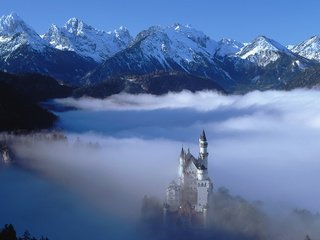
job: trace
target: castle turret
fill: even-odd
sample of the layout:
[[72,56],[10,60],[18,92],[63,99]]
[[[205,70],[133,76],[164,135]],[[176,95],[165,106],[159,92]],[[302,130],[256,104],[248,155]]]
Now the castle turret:
[[179,170],[178,175],[179,173],[179,178],[182,178],[183,176],[183,172],[185,160],[185,152],[183,147],[182,146],[181,152],[179,158]]
[[207,173],[206,169],[202,168],[198,168],[197,171],[197,180],[206,180],[207,178]]
[[199,157],[203,162],[203,165],[207,170],[208,166],[208,162],[207,164],[208,158],[208,154],[207,149],[208,143],[206,137],[204,129],[200,135],[199,140],[199,146],[200,150]]

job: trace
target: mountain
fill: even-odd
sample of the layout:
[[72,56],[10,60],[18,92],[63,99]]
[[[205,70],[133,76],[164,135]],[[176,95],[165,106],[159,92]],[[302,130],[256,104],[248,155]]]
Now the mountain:
[[128,47],[129,44],[133,39],[129,32],[125,27],[121,27],[117,30],[110,32],[101,31],[96,29],[80,20],[75,18],[71,18],[71,19],[67,21],[65,25],[61,28],[55,25],[51,26],[48,32],[41,36],[47,43],[51,45],[57,49],[67,51],[72,51],[85,58],[90,58],[96,62],[100,63],[105,60],[112,56],[116,53]]
[[310,38],[295,46],[291,49],[294,53],[299,54],[299,55],[308,59],[313,60],[320,62],[320,37],[318,36],[314,36]]
[[227,55],[223,60],[223,67],[229,74],[232,79],[237,83],[232,90],[233,92],[244,93],[252,90],[285,89],[287,84],[296,76],[299,75],[306,70],[314,67],[316,63],[301,56],[291,51],[287,48],[279,43],[271,39],[264,36],[260,36],[240,49],[240,51],[232,55]]
[[[176,24],[166,27],[154,26],[142,31],[133,39],[126,28],[122,27],[117,30],[110,32],[98,30],[75,18],[71,18],[61,28],[53,24],[47,33],[40,36],[29,26],[15,14],[11,14],[0,19],[0,71],[12,73],[38,73],[52,77],[65,85],[77,86],[84,92],[99,92],[97,86],[107,89],[105,94],[99,93],[104,96],[119,89],[130,92],[147,92],[159,94],[169,91],[177,91],[184,88],[194,91],[200,88],[207,89],[216,89],[220,88],[229,93],[243,93],[251,90],[286,89],[290,86],[301,87],[317,82],[316,77],[310,77],[318,74],[320,57],[319,37],[315,36],[296,46],[285,47],[276,41],[264,36],[259,36],[249,43],[244,44],[231,39],[224,38],[217,42],[202,32],[193,28],[189,25]],[[311,79],[308,83],[302,79],[303,75]]]
[[139,33],[131,45],[126,49],[116,54],[112,57],[108,59],[83,78],[85,84],[91,84],[103,81],[116,76],[139,75],[154,73],[159,71],[170,72],[184,72],[197,77],[219,80],[224,83],[220,86],[227,85],[231,80],[227,73],[220,67],[219,62],[214,59],[214,54],[218,46],[217,42],[211,39],[201,31],[196,30],[188,25],[184,26],[176,23],[175,25],[168,27],[155,26]]
[[90,59],[86,59],[73,52],[67,51],[61,51],[54,48],[44,40],[16,14],[11,14],[0,18],[0,70],[13,73],[39,73],[51,76],[65,83],[73,85],[77,85],[79,80],[87,72],[95,67],[96,63]]
[[0,56],[8,59],[11,53],[16,50],[22,46],[27,45],[31,49],[35,51],[40,51],[38,52],[44,51],[45,48],[50,46],[46,42],[42,40],[36,32],[30,27],[17,15],[17,14],[13,13],[7,16],[2,16],[0,19]]
[[157,73],[141,75],[135,75],[118,77],[114,77],[102,82],[99,82],[95,84],[79,88],[74,91],[74,97],[88,96],[98,98],[104,98],[117,93],[124,92],[135,94],[142,93],[148,93],[158,95],[164,94],[170,92],[179,92],[183,90],[189,90],[193,92],[204,90],[214,90],[224,94],[227,93],[219,84],[211,79],[203,78],[195,76],[182,72],[157,72]]
[[264,67],[280,58],[282,54],[283,55],[293,56],[293,53],[284,46],[277,42],[264,36],[258,36],[258,37],[241,49],[237,54],[240,58],[247,60],[259,66]]
[[269,38],[262,36],[255,38],[252,42],[245,45],[230,39],[223,39],[217,43],[203,33],[188,26],[176,25],[169,27],[152,27],[139,33],[131,46],[115,55],[104,62],[91,72],[84,77],[84,83],[89,85],[107,81],[115,77],[137,75],[155,74],[160,71],[163,72],[183,72],[201,78],[206,78],[216,83],[228,92],[245,92],[256,89],[263,90],[275,88],[276,89],[283,89],[293,77],[314,66],[314,62],[294,53],[279,43]]
[[7,83],[0,82],[0,131],[19,131],[21,130],[28,131],[49,128],[53,126],[57,118],[55,115],[41,108],[38,104],[33,101],[29,100],[26,96],[22,95],[14,89],[6,84]]
[[33,73],[16,75],[2,72],[0,72],[0,131],[29,131],[53,127],[57,117],[53,114],[42,108],[38,102],[54,98],[64,98],[72,95],[73,88],[61,85],[54,79],[50,77]]
[[21,95],[25,96],[30,100],[38,102],[54,98],[63,98],[68,97],[72,95],[73,88],[63,85],[59,84],[56,80],[48,76],[33,73],[23,74],[16,75],[3,72],[0,72],[0,83],[5,84],[14,90]]
[[320,65],[316,65],[315,67],[309,68],[297,75],[293,76],[292,81],[291,81],[286,85],[285,90],[291,90],[297,88],[312,88],[319,89],[320,87]]
[[220,58],[223,57],[235,54],[241,51],[241,50],[244,46],[244,44],[236,41],[232,39],[224,38],[218,42],[218,45],[215,51],[215,56]]

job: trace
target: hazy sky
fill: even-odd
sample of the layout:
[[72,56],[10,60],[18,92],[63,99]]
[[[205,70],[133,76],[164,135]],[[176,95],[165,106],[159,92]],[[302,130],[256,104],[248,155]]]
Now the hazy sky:
[[61,25],[73,16],[79,18],[99,29],[106,30],[112,30],[122,25],[127,26],[133,35],[152,25],[170,25],[174,23],[190,24],[196,28],[203,31],[213,39],[218,40],[223,37],[233,38],[239,41],[246,42],[261,34],[265,35],[278,41],[283,44],[296,44],[311,36],[319,34],[320,15],[318,13],[320,2],[315,0],[296,1],[280,0],[230,0],[226,1],[204,0],[165,0],[161,1],[139,0],[93,0],[89,1],[59,0],[52,1],[34,0],[25,1],[17,0],[0,0],[0,15],[4,15],[14,11],[28,23],[35,28],[38,33],[45,33],[51,23]]

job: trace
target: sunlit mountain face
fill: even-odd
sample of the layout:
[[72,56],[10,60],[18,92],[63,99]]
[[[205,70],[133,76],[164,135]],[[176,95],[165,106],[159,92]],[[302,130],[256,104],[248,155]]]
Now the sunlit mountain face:
[[62,26],[52,25],[46,33],[40,35],[16,14],[2,16],[0,23],[0,70],[12,73],[39,73],[53,77],[62,84],[74,86],[80,88],[76,96],[89,95],[95,97],[104,97],[124,91],[130,93],[140,93],[163,94],[171,91],[178,92],[184,89],[195,91],[210,89],[230,93],[244,93],[254,90],[265,90],[272,89],[289,90],[294,88],[305,87],[311,88],[318,85],[319,80],[315,75],[320,67],[318,56],[317,35],[295,46],[286,47],[274,40],[262,35],[257,37],[248,43],[242,43],[232,39],[224,38],[218,41],[189,25],[177,24],[166,26],[152,26],[139,32],[136,36],[132,36],[126,26],[112,31],[99,30],[76,18],[71,18]]

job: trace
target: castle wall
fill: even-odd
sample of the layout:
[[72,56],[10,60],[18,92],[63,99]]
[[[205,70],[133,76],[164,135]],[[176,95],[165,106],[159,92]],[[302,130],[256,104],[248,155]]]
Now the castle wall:
[[167,189],[166,198],[166,202],[169,206],[169,210],[174,211],[178,210],[179,206],[180,206],[181,198],[181,187],[178,185],[171,184]]
[[198,181],[197,182],[197,204],[195,209],[197,212],[201,212],[203,208],[208,206],[208,203],[209,195],[212,189],[211,181],[209,180],[200,180]]

